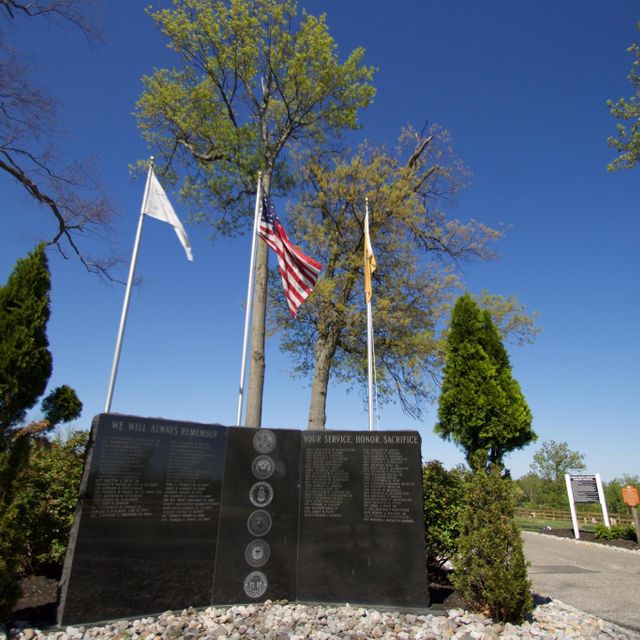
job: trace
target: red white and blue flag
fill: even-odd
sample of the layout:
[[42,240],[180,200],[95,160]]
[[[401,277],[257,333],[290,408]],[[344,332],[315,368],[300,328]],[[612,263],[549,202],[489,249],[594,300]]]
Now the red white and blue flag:
[[267,195],[263,193],[261,215],[259,229],[259,236],[276,252],[285,295],[292,316],[295,317],[298,309],[311,292],[316,283],[322,267],[320,263],[301,252],[289,239],[277,216],[274,208]]

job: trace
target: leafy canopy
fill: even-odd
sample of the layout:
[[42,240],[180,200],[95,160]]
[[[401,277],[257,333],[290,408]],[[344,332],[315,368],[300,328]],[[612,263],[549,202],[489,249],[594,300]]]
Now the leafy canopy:
[[564,475],[573,471],[580,471],[586,469],[584,461],[584,454],[577,451],[571,450],[566,442],[557,442],[553,440],[549,440],[542,443],[539,450],[534,453],[533,457],[533,461],[530,467],[533,473],[544,480],[556,483],[563,482]]
[[[613,117],[620,122],[616,123],[617,135],[608,139],[608,144],[618,152],[618,156],[608,166],[609,171],[634,167],[640,158],[640,45],[634,42],[627,50],[635,57],[628,78],[636,94],[627,99],[619,98],[615,103],[610,99],[607,104]],[[640,32],[640,22],[635,26]]]
[[338,60],[337,46],[329,32],[324,15],[317,17],[298,11],[296,1],[290,0],[174,0],[173,8],[152,13],[153,19],[170,41],[169,47],[180,57],[180,68],[158,70],[144,79],[144,92],[137,105],[136,117],[143,135],[152,148],[157,149],[168,176],[176,178],[172,165],[176,159],[187,172],[182,187],[182,196],[192,203],[200,219],[206,219],[209,204],[222,213],[215,223],[215,230],[229,234],[238,233],[252,218],[245,216],[258,170],[265,172],[268,184],[273,173],[278,187],[288,187],[288,174],[281,155],[290,141],[319,146],[330,137],[357,126],[357,110],[369,104],[375,92],[371,84],[373,69],[360,65],[365,51],[356,48],[343,63]]
[[[381,402],[397,397],[408,414],[419,417],[423,401],[431,397],[441,355],[439,329],[458,281],[456,263],[492,257],[491,245],[501,233],[475,221],[463,222],[448,217],[441,208],[444,201],[458,193],[465,170],[451,151],[448,132],[434,128],[426,135],[411,129],[404,131],[395,150],[363,144],[354,151],[328,157],[317,154],[300,156],[298,200],[289,213],[289,222],[299,240],[325,265],[321,279],[293,322],[289,315],[279,286],[271,289],[272,328],[282,331],[281,348],[295,357],[297,374],[314,376],[312,406],[316,396],[326,394],[329,374],[346,383],[365,386],[367,375],[367,351],[363,264],[365,198],[369,201],[371,237],[378,267],[373,275],[373,304],[378,390]],[[310,427],[321,428],[325,422],[323,415],[310,418]],[[315,385],[320,377],[323,385]]]

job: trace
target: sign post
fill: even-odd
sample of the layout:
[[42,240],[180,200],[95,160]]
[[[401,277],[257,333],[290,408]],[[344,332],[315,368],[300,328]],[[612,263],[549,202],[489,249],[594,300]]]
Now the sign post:
[[640,526],[638,518],[637,507],[640,502],[638,491],[633,485],[627,485],[621,489],[623,500],[631,509],[635,527],[637,540],[640,541]]
[[569,474],[565,474],[565,479],[569,501],[572,521],[574,531],[574,535],[576,539],[580,539],[580,534],[575,505],[574,497],[572,489],[571,477]]
[[606,527],[610,529],[610,524],[606,504],[601,478],[599,474],[572,476],[565,473],[565,479],[570,506],[575,538],[579,540],[579,529],[576,510],[575,503],[600,503],[603,516],[603,521]]

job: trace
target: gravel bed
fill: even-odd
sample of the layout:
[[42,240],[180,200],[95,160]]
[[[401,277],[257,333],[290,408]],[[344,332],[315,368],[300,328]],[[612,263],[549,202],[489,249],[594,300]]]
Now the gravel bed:
[[488,618],[459,609],[453,609],[438,615],[390,612],[354,606],[317,606],[268,601],[262,604],[226,607],[211,607],[204,610],[187,609],[180,612],[166,612],[156,617],[116,621],[100,626],[85,627],[81,626],[42,631],[28,627],[0,631],[0,640],[60,640],[177,640],[183,638],[187,640],[302,640],[308,638],[316,640],[358,640],[393,638],[399,640],[493,640],[499,638],[506,640],[547,638],[551,640],[587,639],[602,640],[623,640],[640,639],[640,633],[623,628],[555,600],[536,607],[525,623],[520,626],[497,624]]

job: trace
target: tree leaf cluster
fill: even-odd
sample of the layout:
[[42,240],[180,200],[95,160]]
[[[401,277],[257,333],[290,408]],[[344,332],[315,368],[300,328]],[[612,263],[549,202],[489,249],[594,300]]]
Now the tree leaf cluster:
[[564,476],[568,473],[585,470],[586,466],[584,462],[584,454],[570,449],[567,442],[557,442],[554,440],[547,440],[542,443],[540,447],[533,455],[533,461],[530,467],[532,472],[542,479],[554,483],[564,483]]
[[[616,101],[609,100],[607,104],[613,117],[618,121],[616,125],[617,133],[615,137],[609,137],[607,144],[618,152],[618,156],[608,166],[609,171],[621,169],[632,169],[640,159],[640,45],[635,41],[627,50],[635,57],[628,78],[635,92],[629,99],[620,98]],[[640,32],[640,22],[636,26]]]
[[66,439],[59,436],[50,441],[41,439],[31,441],[28,462],[18,477],[15,501],[21,515],[20,529],[23,539],[23,550],[20,562],[21,570],[30,573],[35,573],[51,568],[60,568],[63,562],[77,502],[79,486],[83,468],[84,456],[88,435],[87,431],[73,431]]
[[297,200],[288,213],[289,222],[302,246],[324,264],[322,277],[294,320],[289,317],[280,291],[274,285],[271,296],[272,330],[283,330],[281,348],[296,360],[296,373],[313,376],[310,428],[323,428],[325,419],[323,399],[330,376],[349,384],[364,384],[367,374],[367,346],[363,280],[363,256],[365,200],[370,210],[370,233],[378,267],[373,275],[373,304],[378,393],[382,402],[397,396],[405,412],[420,417],[423,402],[431,398],[441,359],[439,328],[444,324],[453,292],[459,284],[457,264],[469,260],[492,257],[491,245],[501,233],[475,221],[463,222],[447,217],[441,206],[458,192],[465,175],[463,166],[451,151],[447,132],[434,127],[427,134],[408,129],[402,133],[397,148],[391,151],[364,143],[354,151],[324,156],[302,154],[299,159]]
[[[136,116],[143,135],[151,147],[158,151],[161,168],[170,179],[178,179],[177,164],[186,173],[180,189],[183,198],[192,204],[198,220],[211,222],[215,231],[230,235],[239,233],[250,223],[249,194],[255,193],[255,181],[259,169],[266,175],[266,191],[273,187],[282,191],[290,187],[290,178],[283,154],[290,142],[320,145],[343,130],[357,127],[357,111],[368,105],[375,92],[371,83],[374,70],[361,64],[364,51],[356,48],[342,63],[338,57],[337,47],[329,32],[324,15],[317,17],[299,11],[294,0],[177,0],[172,8],[151,13],[153,19],[169,40],[169,46],[179,57],[180,66],[173,69],[160,69],[143,79],[144,92],[137,104]],[[210,215],[210,206],[220,217]]]
[[491,465],[501,462],[506,453],[523,447],[537,438],[531,427],[532,416],[518,382],[513,378],[509,358],[488,310],[484,310],[467,294],[458,299],[451,315],[451,322],[447,337],[444,370],[438,409],[438,421],[435,427],[435,432],[458,445],[465,453],[468,462],[472,468],[484,467],[488,461]]

